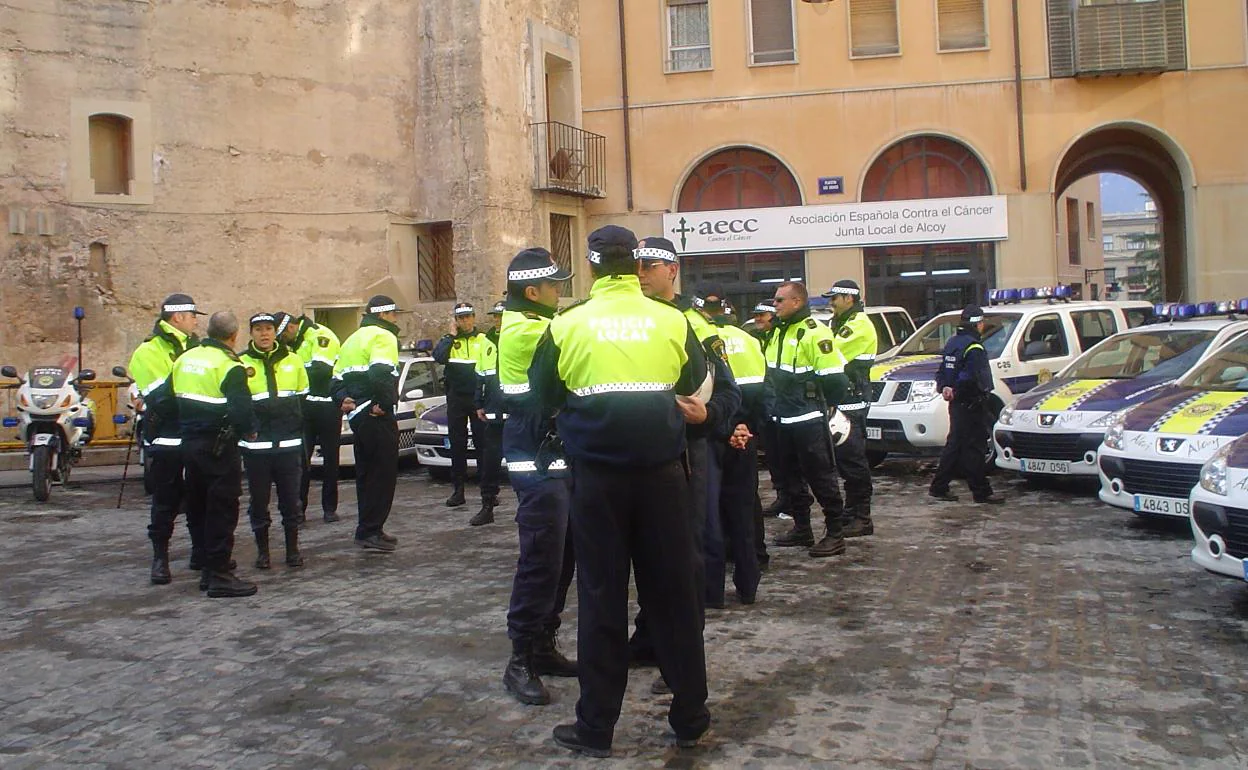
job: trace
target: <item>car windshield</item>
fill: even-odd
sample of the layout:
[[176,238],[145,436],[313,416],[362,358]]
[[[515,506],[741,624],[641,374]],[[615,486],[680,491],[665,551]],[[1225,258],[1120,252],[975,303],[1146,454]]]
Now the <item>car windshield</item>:
[[1248,392],[1248,338],[1241,337],[1218,350],[1182,380],[1180,385],[1212,391]]
[[[909,338],[899,351],[898,355],[908,355],[941,354],[947,341],[955,335],[960,324],[960,313],[953,313],[936,317],[925,324]],[[1015,313],[985,313],[984,320],[985,326],[982,342],[990,360],[1000,356],[1013,332],[1019,323],[1022,315]]]
[[1063,373],[1064,377],[1084,379],[1132,379],[1138,377],[1153,379],[1173,379],[1180,376],[1194,365],[1204,353],[1215,336],[1217,331],[1165,327],[1116,335],[1101,342],[1081,356]]
[[423,392],[423,397],[427,398],[445,395],[440,374],[436,363],[432,361],[414,361],[410,367],[400,392],[406,393],[413,389],[420,388]]
[[63,387],[68,376],[67,371],[59,367],[51,367],[46,366],[32,368],[29,373],[29,386],[36,389],[53,389],[58,390]]

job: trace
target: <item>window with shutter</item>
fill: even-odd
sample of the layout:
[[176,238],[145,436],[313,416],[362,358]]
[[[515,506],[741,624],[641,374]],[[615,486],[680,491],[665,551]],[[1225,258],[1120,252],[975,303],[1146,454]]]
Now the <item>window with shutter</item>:
[[894,55],[900,53],[898,12],[896,0],[849,0],[848,6],[849,18],[851,57],[863,57]]
[[666,72],[676,72],[706,70],[711,68],[710,25],[708,0],[667,0],[668,28],[668,50]]
[[794,0],[750,0],[749,6],[751,25],[751,64],[788,63],[796,61],[795,37],[793,7]]
[[939,50],[943,52],[986,48],[988,45],[985,0],[937,0]]

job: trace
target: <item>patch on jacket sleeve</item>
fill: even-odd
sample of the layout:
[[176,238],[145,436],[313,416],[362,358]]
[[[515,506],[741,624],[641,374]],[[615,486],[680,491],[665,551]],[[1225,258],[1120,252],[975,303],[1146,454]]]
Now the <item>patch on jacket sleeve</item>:
[[256,374],[256,369],[250,366],[246,366],[246,374],[248,378],[254,377]]
[[711,341],[710,345],[711,351],[727,364],[725,345],[722,339],[718,338],[718,337]]
[[326,337],[319,337],[318,340],[318,345],[322,348],[329,347],[329,339]]
[[853,331],[850,327],[846,326],[839,330],[838,335],[843,338],[847,339],[853,336]]
[[828,354],[832,352],[834,347],[832,340],[826,339],[818,341],[818,347],[821,353]]
[[807,317],[805,323],[808,328],[814,329],[818,328],[818,323],[813,319]]

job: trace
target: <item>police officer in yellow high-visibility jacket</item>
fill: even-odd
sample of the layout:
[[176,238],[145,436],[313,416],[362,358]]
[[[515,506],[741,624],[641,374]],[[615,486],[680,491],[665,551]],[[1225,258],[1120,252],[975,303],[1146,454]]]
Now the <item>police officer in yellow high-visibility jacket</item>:
[[397,480],[398,433],[395,409],[398,399],[399,356],[398,349],[399,328],[394,324],[400,311],[392,298],[378,294],[370,299],[359,328],[343,343],[335,369],[332,397],[347,415],[354,437],[358,515],[355,543],[362,548],[390,552],[395,550],[398,539],[383,530],[390,514]]
[[[467,474],[468,442],[470,433],[479,448],[485,434],[482,422],[478,417],[475,396],[478,385],[476,367],[482,345],[486,342],[485,335],[477,329],[475,308],[467,302],[459,302],[453,309],[454,334],[444,335],[435,346],[431,356],[442,365],[446,390],[446,409],[452,464],[453,492],[444,503],[449,507],[458,507],[465,503],[464,492]],[[483,500],[497,495],[497,477],[491,478],[481,475],[480,480]]]
[[332,330],[303,316],[296,318],[281,312],[275,314],[279,339],[302,360],[308,378],[308,391],[303,400],[302,411],[305,459],[300,490],[301,519],[308,505],[311,478],[309,462],[316,447],[320,446],[323,458],[321,499],[323,520],[328,523],[337,522],[339,461],[342,426],[342,416],[331,395],[333,375],[340,349],[340,342]]
[[628,678],[627,616],[630,561],[661,670],[674,695],[668,717],[680,745],[694,745],[709,725],[701,611],[695,578],[695,553],[688,484],[683,463],[686,421],[705,421],[706,407],[694,394],[707,373],[702,347],[680,310],[642,295],[634,261],[635,235],[623,228],[607,225],[589,237],[589,258],[594,280],[589,299],[556,315],[538,346],[530,372],[531,385],[545,409],[558,409],[557,428],[573,471],[572,523],[578,578],[578,664],[581,695],[576,709],[577,723],[556,726],[553,739],[562,746],[594,756],[609,756]]
[[505,312],[504,302],[498,302],[491,308],[490,315],[494,323],[483,335],[483,339],[477,350],[475,369],[477,380],[474,395],[475,416],[479,422],[479,430],[474,426],[474,435],[478,456],[477,462],[482,501],[481,509],[469,522],[470,526],[480,526],[494,522],[493,512],[496,505],[501,473],[503,429],[507,416],[499,386],[499,344],[501,328],[501,319]]
[[846,279],[837,282],[822,296],[829,298],[834,315],[831,325],[836,349],[844,360],[847,385],[842,403],[835,405],[850,423],[849,436],[834,446],[837,469],[844,483],[845,509],[844,537],[849,538],[873,535],[871,504],[873,489],[870,464],[867,459],[866,422],[871,399],[870,371],[874,362],[878,346],[878,338],[875,326],[865,311],[859,286],[854,280]]
[[188,519],[200,520],[204,565],[200,585],[213,598],[249,596],[257,592],[256,585],[238,578],[231,569],[234,534],[238,520],[242,477],[238,440],[255,440],[257,423],[246,380],[246,371],[234,351],[239,331],[239,322],[231,312],[217,312],[209,318],[207,339],[178,358],[171,374],[172,390],[177,400],[183,459],[186,466]]
[[[785,511],[794,519],[793,530],[775,540],[775,545],[808,547],[812,557],[827,557],[844,553],[845,545],[842,534],[843,500],[836,477],[835,463],[828,420],[842,401],[845,388],[844,362],[835,349],[834,336],[829,328],[810,317],[807,291],[801,283],[789,282],[776,288],[777,323],[766,351],[767,367],[765,398],[768,414],[775,423],[777,444],[774,459],[770,447],[767,461],[785,465],[782,482],[785,486],[784,497],[791,510]],[[823,509],[826,529],[824,537],[816,544],[811,527],[811,491]]]
[[252,341],[239,357],[246,369],[248,386],[259,423],[257,439],[241,442],[249,491],[249,520],[257,545],[257,569],[269,569],[271,565],[269,534],[271,520],[269,506],[271,488],[275,485],[285,540],[285,564],[290,567],[302,567],[304,562],[299,550],[298,535],[302,512],[299,494],[304,465],[302,401],[308,390],[308,377],[301,358],[276,339],[278,319],[272,314],[259,312],[249,320]]
[[[148,533],[154,548],[150,579],[153,584],[168,584],[172,580],[169,564],[169,544],[184,494],[184,470],[182,461],[177,406],[168,380],[176,358],[199,342],[195,334],[199,312],[192,298],[184,294],[172,294],[163,301],[160,315],[151,334],[134,352],[129,363],[129,371],[144,405],[143,440],[145,453],[150,457],[150,465],[145,471],[152,495]],[[197,571],[203,568],[203,553],[196,537],[201,527],[188,509],[187,526],[191,540],[191,556],[189,568]]]

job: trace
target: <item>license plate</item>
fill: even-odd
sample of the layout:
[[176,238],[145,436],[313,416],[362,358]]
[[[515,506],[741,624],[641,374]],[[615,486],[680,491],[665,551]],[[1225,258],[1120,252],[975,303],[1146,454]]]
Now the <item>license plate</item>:
[[1025,473],[1064,474],[1070,474],[1070,461],[1064,461],[1023,459],[1019,459],[1021,471]]
[[1190,505],[1189,500],[1147,495],[1134,495],[1134,510],[1138,512],[1180,516],[1188,516],[1190,512]]
[[866,438],[869,440],[882,440],[882,428],[876,427],[866,427]]
[[36,446],[49,445],[52,440],[52,435],[45,433],[43,434],[38,434],[32,438],[31,446]]

